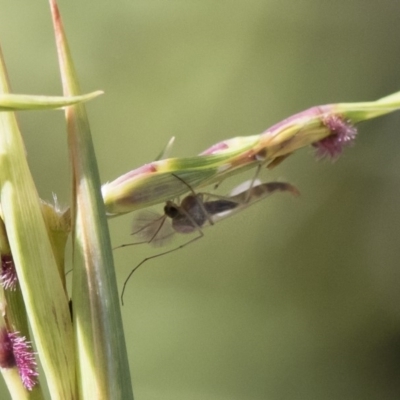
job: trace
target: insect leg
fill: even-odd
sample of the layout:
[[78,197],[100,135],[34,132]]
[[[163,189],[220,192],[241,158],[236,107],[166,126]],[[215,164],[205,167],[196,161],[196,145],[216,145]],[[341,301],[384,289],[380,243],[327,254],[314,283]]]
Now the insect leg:
[[204,236],[203,232],[199,229],[199,231],[198,229],[199,235],[192,239],[179,246],[164,252],[159,253],[155,255],[148,257],[142,260],[128,275],[124,282],[121,294],[121,302],[123,306],[124,304],[123,297],[128,282],[135,271],[146,262],[150,260],[176,251],[183,248],[192,243],[196,241]]

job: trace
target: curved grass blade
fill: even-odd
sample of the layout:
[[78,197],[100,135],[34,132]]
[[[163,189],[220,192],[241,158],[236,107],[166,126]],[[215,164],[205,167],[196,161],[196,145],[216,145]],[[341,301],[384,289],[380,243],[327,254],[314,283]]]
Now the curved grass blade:
[[65,97],[59,96],[45,96],[33,95],[11,94],[0,94],[0,111],[23,111],[52,109],[56,109],[75,104],[88,101],[102,94],[102,91],[96,91],[85,95]]

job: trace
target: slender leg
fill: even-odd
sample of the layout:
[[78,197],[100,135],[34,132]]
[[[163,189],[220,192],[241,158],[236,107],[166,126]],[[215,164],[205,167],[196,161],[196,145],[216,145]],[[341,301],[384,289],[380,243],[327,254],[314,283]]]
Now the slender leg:
[[148,257],[144,259],[133,269],[132,270],[127,277],[124,282],[121,294],[121,302],[123,306],[124,304],[123,297],[128,282],[135,271],[146,262],[150,260],[176,251],[183,248],[192,243],[196,241],[204,236],[203,232],[199,229],[199,231],[198,229],[199,235],[192,239],[179,246],[164,252],[159,253],[155,255]]

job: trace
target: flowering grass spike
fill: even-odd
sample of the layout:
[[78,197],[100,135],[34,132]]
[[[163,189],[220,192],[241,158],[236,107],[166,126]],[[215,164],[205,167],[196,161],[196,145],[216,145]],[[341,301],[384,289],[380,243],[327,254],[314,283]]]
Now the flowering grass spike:
[[3,288],[7,290],[15,290],[17,283],[17,276],[13,259],[11,255],[5,255],[5,254],[1,256],[0,284]]
[[310,145],[316,148],[317,158],[329,157],[335,161],[346,147],[353,143],[357,132],[355,126],[359,122],[378,117],[400,109],[400,91],[375,101],[356,103],[339,103],[312,107],[289,117],[279,122],[258,135],[232,138],[216,143],[196,156],[183,158],[172,158],[155,161],[133,170],[102,186],[102,193],[108,216],[113,217],[170,200],[187,193],[187,187],[175,178],[178,177],[196,190],[207,185],[220,182],[230,176],[261,165],[273,168],[297,150]]
[[325,138],[317,142],[313,143],[313,145],[317,150],[316,154],[318,159],[325,158],[330,158],[335,161],[341,154],[344,147],[353,145],[358,130],[349,122],[346,121],[338,115],[331,115],[323,121],[326,126],[331,132],[331,134]]
[[14,332],[10,333],[3,327],[0,332],[0,368],[11,368],[16,367],[18,371],[24,386],[27,390],[32,390],[37,383],[38,372],[37,371],[37,364],[35,358],[35,354],[32,350],[30,342],[27,341],[25,337],[20,336],[19,332]]

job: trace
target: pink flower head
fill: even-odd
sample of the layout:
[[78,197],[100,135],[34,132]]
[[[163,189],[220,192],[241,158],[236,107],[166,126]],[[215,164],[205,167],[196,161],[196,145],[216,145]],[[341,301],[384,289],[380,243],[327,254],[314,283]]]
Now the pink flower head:
[[0,368],[11,368],[16,366],[22,381],[26,389],[31,390],[36,384],[38,375],[37,368],[37,364],[35,360],[35,354],[32,350],[31,343],[24,337],[20,336],[19,332],[8,333],[6,329],[4,328],[0,330]]
[[356,128],[349,122],[344,120],[341,116],[333,114],[328,116],[323,120],[323,124],[330,130],[331,134],[327,137],[317,142],[313,143],[313,146],[317,148],[317,157],[321,159],[322,158],[329,157],[334,160],[338,158],[342,152],[345,146],[351,146],[354,142],[357,132]]
[[2,328],[1,330],[0,328],[0,368],[11,368],[15,366],[16,362],[13,351],[13,345],[10,337],[6,329]]
[[13,259],[11,255],[2,254],[1,257],[0,283],[3,288],[7,290],[15,290],[17,283],[17,276]]

